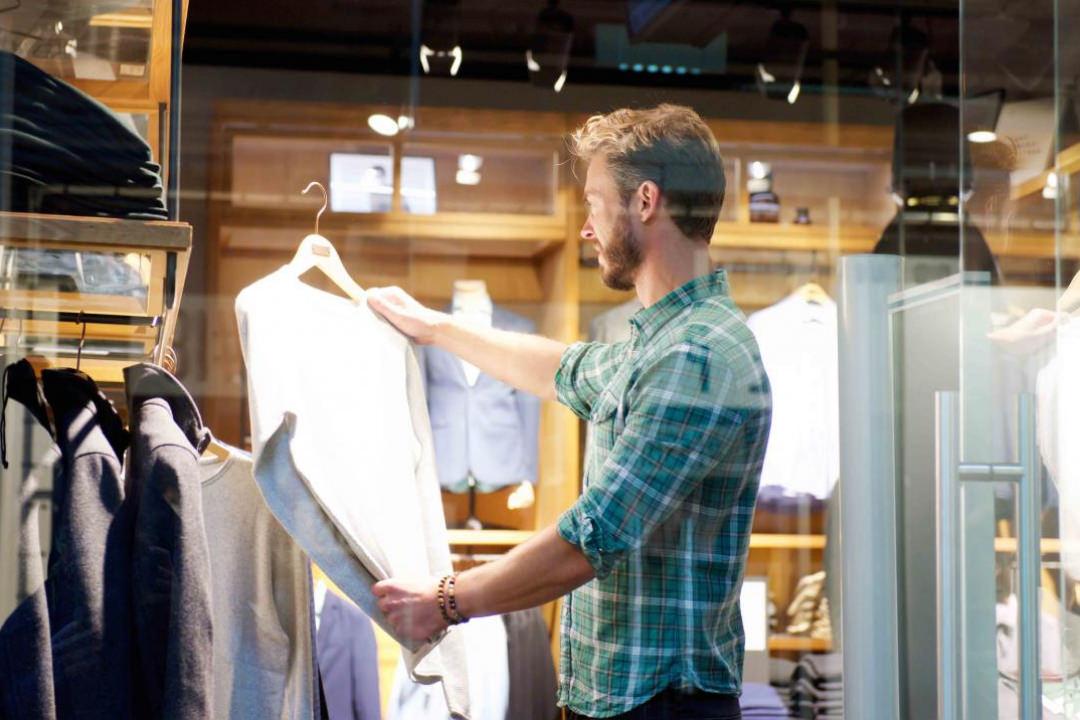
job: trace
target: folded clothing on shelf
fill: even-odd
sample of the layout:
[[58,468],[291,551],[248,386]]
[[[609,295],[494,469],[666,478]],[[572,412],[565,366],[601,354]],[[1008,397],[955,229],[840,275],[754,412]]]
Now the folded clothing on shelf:
[[140,219],[167,219],[160,165],[154,162],[151,149],[116,113],[79,90],[51,76],[30,63],[11,53],[0,52],[0,72],[11,79],[13,102],[0,115],[0,144],[10,147],[10,155],[0,172],[7,176],[10,192],[5,209],[18,211]]
[[[843,718],[843,685],[842,676],[843,664],[842,655],[838,653],[810,654],[804,656],[791,672],[789,683],[790,692],[788,706],[793,716],[812,719],[823,718],[837,720]],[[786,668],[774,667],[773,680],[777,682],[777,674]]]

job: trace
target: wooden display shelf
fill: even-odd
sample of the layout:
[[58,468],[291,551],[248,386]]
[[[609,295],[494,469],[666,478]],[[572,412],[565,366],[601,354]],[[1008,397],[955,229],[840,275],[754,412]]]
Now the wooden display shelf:
[[191,226],[187,223],[163,221],[149,221],[13,212],[2,211],[0,215],[0,244],[10,240],[18,240],[23,245],[30,243],[45,245],[68,245],[75,242],[91,251],[98,245],[102,251],[114,251],[116,246],[162,249],[188,250],[191,240]]
[[[996,553],[1013,553],[1017,552],[1018,546],[1018,542],[1016,538],[998,537],[994,539],[994,548]],[[1054,538],[1045,538],[1041,540],[1041,554],[1056,554],[1060,553],[1062,544],[1060,539]]]
[[767,533],[754,533],[751,535],[750,546],[751,550],[777,549],[782,550],[823,550],[826,545],[826,536],[822,534],[789,534]]
[[[380,241],[387,253],[398,256],[403,253],[413,256],[463,256],[517,258],[536,258],[565,242],[566,226],[561,217],[552,215],[525,215],[470,213],[443,213],[424,215],[393,212],[365,214],[340,214],[325,216],[320,223],[320,232],[335,242],[342,253],[352,239]],[[304,209],[279,210],[227,207],[221,213],[221,248],[226,251],[294,251],[299,238],[312,231],[314,213]],[[233,233],[233,229],[283,228],[296,228],[296,236],[269,235],[253,240],[254,233]]]
[[1012,199],[1017,200],[1039,193],[1043,190],[1051,173],[1057,173],[1059,178],[1063,176],[1069,176],[1080,170],[1080,142],[1063,150],[1057,155],[1053,168],[1012,188],[1011,195]]
[[520,544],[531,537],[534,533],[533,531],[511,530],[474,530],[452,529],[448,531],[450,546],[492,546],[511,547]]
[[[516,546],[534,535],[534,531],[508,530],[474,530],[452,529],[448,531],[450,544],[454,546]],[[826,536],[818,534],[805,535],[791,534],[755,533],[751,537],[750,546],[752,550],[759,549],[823,550],[826,543]]]
[[832,641],[828,639],[786,635],[773,635],[768,638],[768,647],[770,652],[829,652],[832,648]]

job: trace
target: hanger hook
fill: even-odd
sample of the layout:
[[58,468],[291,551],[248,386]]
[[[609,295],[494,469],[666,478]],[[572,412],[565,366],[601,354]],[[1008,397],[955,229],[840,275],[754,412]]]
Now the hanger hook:
[[322,193],[324,202],[321,208],[316,215],[315,224],[315,234],[319,235],[319,221],[328,204],[328,196],[325,188],[319,181],[311,181],[301,193],[306,195],[310,191],[312,187],[318,187]]
[[81,355],[83,350],[87,328],[87,324],[82,312],[81,310],[78,316],[78,320],[82,325],[82,330],[77,351],[76,366],[76,371],[80,370],[81,364]]

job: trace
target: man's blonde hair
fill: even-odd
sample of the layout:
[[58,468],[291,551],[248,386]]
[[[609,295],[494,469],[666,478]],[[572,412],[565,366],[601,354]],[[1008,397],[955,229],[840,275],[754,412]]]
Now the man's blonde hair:
[[643,182],[654,181],[660,189],[673,220],[682,233],[689,238],[707,241],[711,239],[724,200],[725,186],[722,157],[715,137],[700,116],[689,107],[667,104],[648,109],[622,109],[589,118],[571,137],[571,153],[586,162],[601,156],[610,170],[625,203]]

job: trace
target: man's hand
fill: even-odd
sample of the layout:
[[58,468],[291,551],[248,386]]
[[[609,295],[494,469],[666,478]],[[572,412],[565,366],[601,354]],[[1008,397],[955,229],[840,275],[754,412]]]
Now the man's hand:
[[374,594],[378,600],[379,607],[399,636],[419,641],[427,641],[448,627],[439,610],[437,593],[439,582],[438,577],[424,580],[412,581],[389,579],[378,582],[373,587]]
[[989,333],[988,337],[1008,352],[1018,355],[1025,355],[1038,351],[1054,339],[1056,330],[1065,314],[1037,308],[1030,311],[1025,315],[1008,326]]
[[399,287],[371,288],[367,293],[368,305],[394,325],[399,330],[419,344],[430,344],[434,341],[435,333],[439,325],[447,320],[448,316],[444,313],[433,310],[424,306]]

